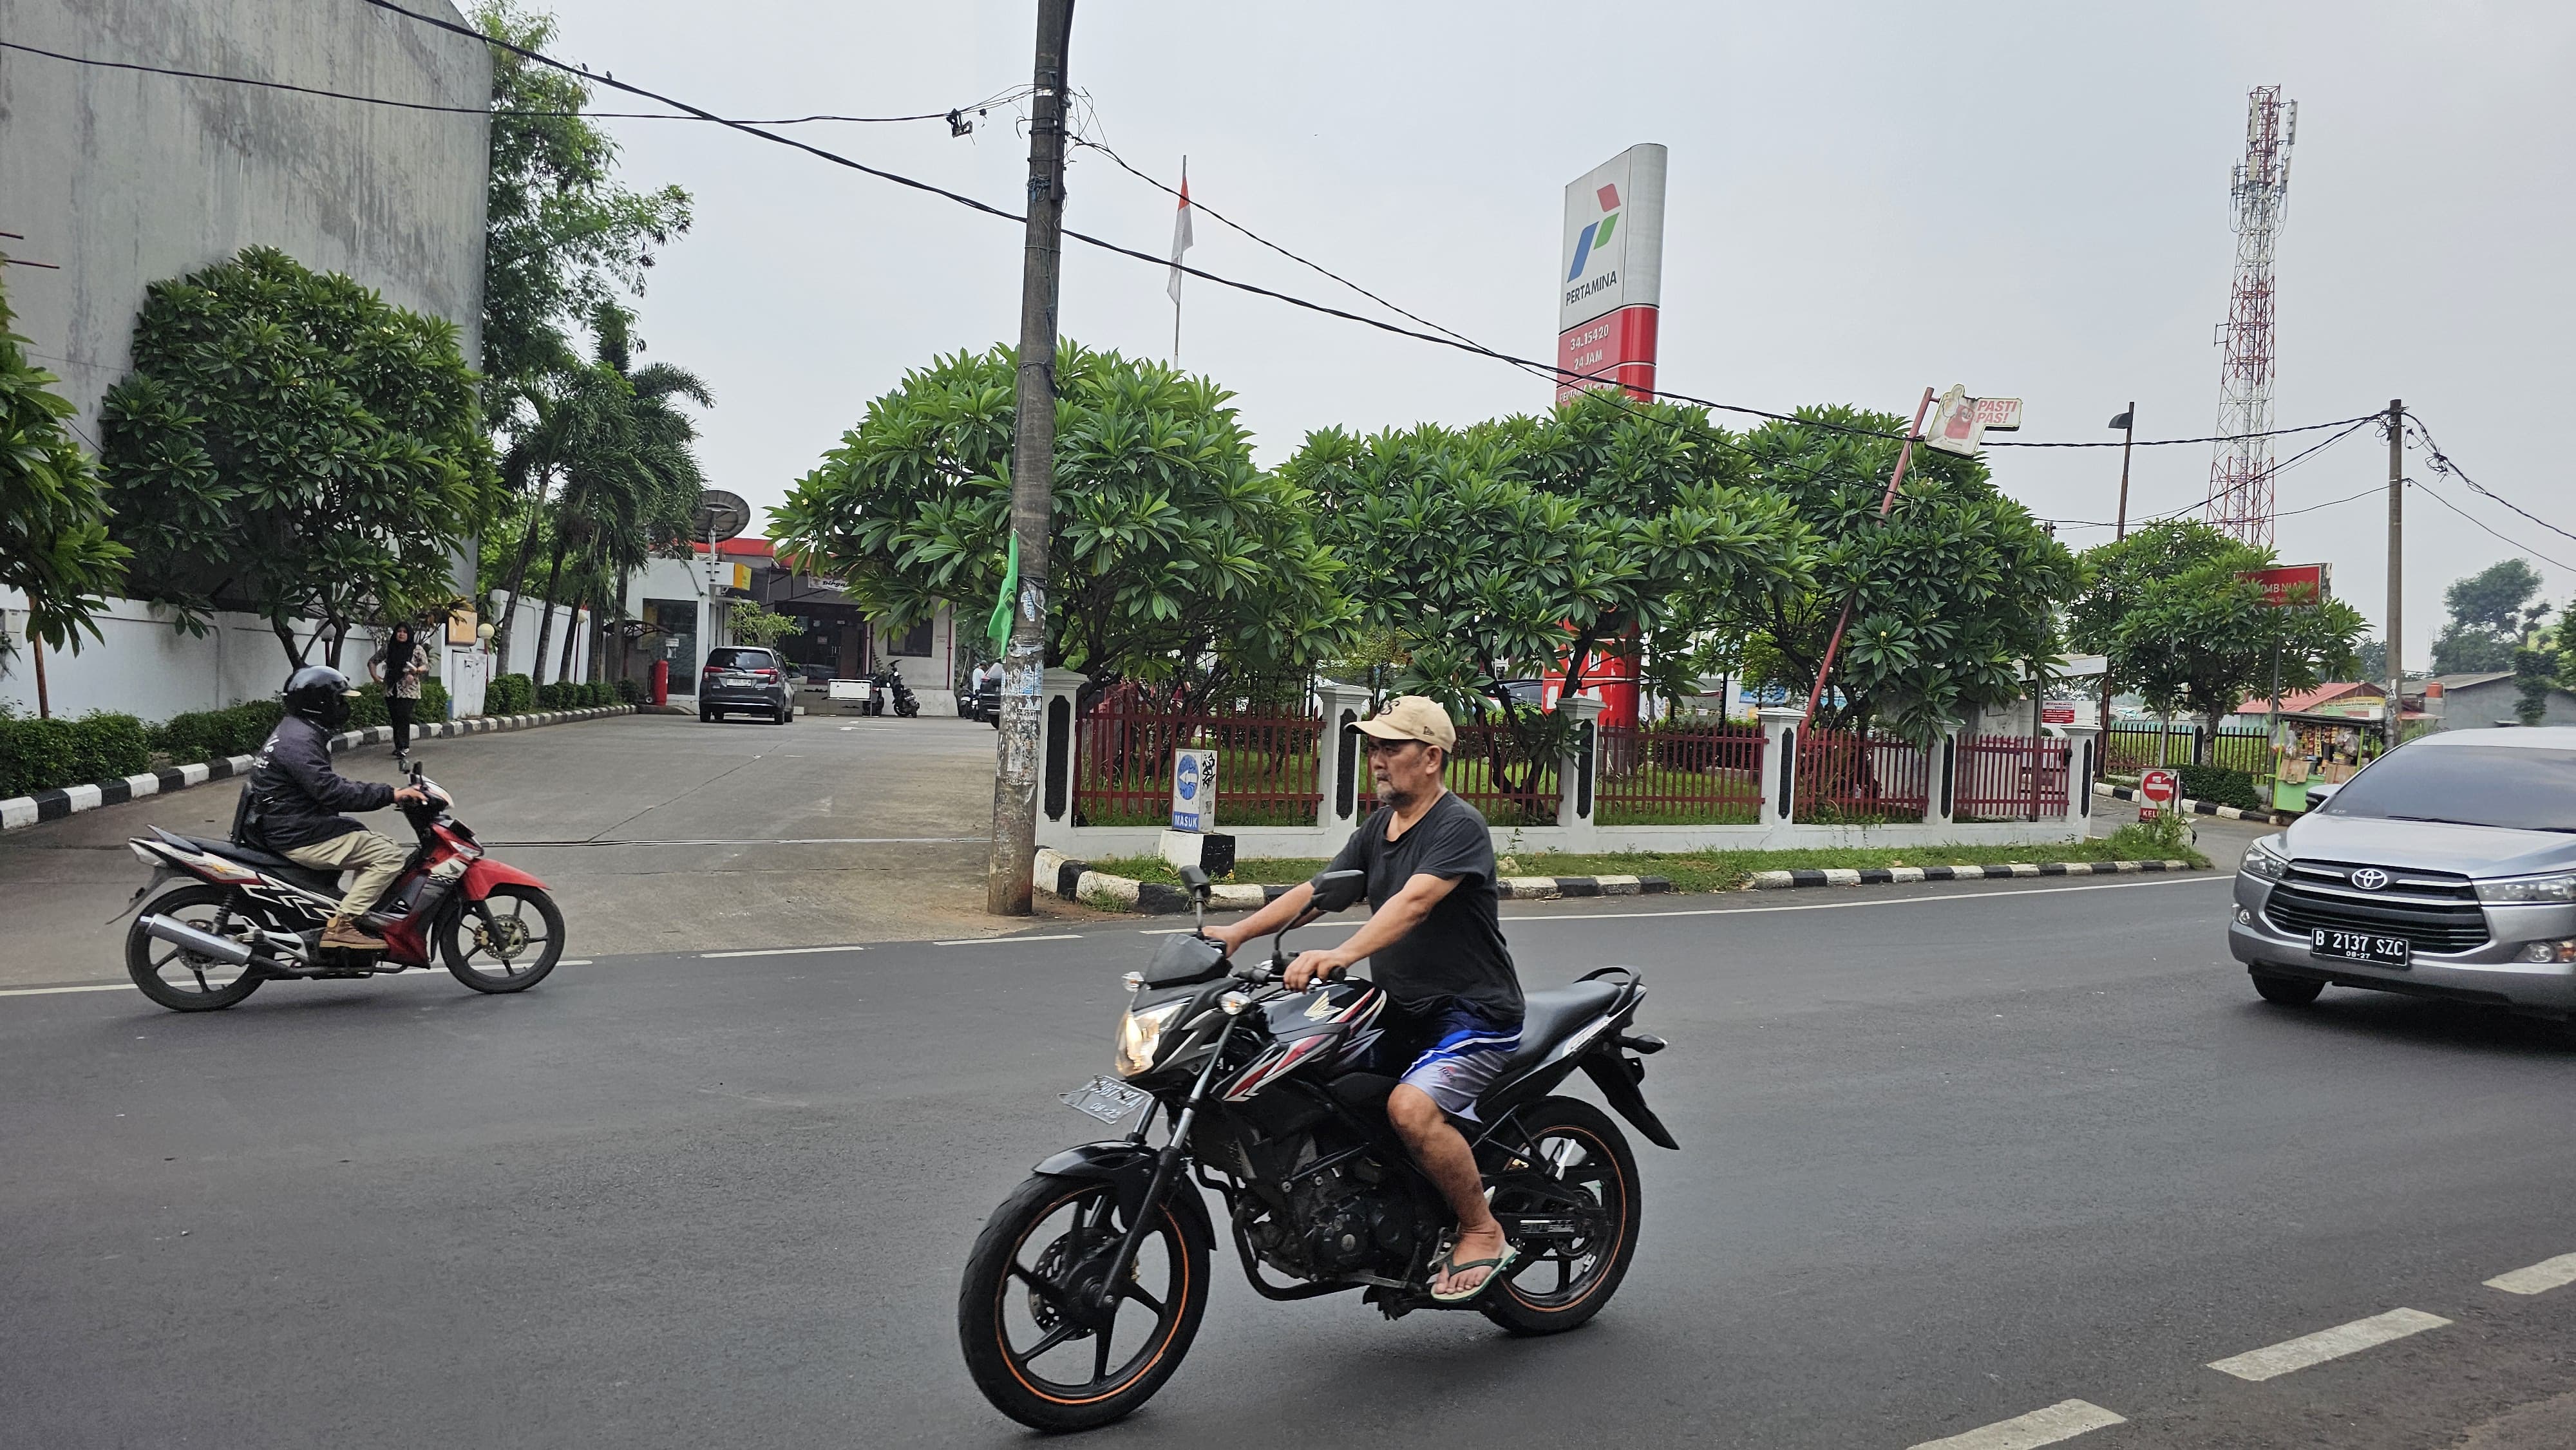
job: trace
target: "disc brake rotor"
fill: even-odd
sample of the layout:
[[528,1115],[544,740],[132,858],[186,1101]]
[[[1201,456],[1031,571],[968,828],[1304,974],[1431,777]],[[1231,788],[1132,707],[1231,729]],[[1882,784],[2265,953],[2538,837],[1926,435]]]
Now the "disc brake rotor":
[[525,922],[513,916],[488,923],[477,921],[473,928],[473,935],[480,948],[506,960],[514,958],[529,944],[530,934]]

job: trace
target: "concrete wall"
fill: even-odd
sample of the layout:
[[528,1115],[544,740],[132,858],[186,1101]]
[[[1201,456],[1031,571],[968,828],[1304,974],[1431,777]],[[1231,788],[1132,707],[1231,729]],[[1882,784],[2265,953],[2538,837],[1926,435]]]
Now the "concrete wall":
[[[398,305],[455,322],[469,363],[479,364],[488,119],[484,114],[418,111],[213,82],[98,68],[8,50],[0,53],[0,230],[24,235],[0,249],[60,268],[7,267],[10,302],[39,362],[60,375],[80,433],[95,449],[99,398],[128,371],[130,334],[147,285],[216,263],[253,244],[275,245],[311,268],[348,274]],[[483,45],[362,4],[291,0],[0,0],[0,36],[71,55],[294,83],[370,96],[479,108],[489,104],[490,61]],[[449,0],[421,0],[425,12],[462,22]]]
[[[2440,704],[2441,729],[2450,730],[2519,726],[2516,710],[2520,697],[2516,681],[2509,676],[2445,691]],[[2554,689],[2549,692],[2541,724],[2548,726],[2576,725],[2576,694]]]

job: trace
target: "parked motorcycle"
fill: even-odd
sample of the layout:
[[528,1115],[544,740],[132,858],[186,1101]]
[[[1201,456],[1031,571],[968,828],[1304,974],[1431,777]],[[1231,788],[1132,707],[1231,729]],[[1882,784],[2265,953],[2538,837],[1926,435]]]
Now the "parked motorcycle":
[[871,673],[866,677],[871,687],[864,711],[868,715],[881,716],[885,714],[890,703],[895,714],[903,718],[918,717],[921,707],[920,702],[899,671],[890,667]]
[[[992,1214],[968,1258],[957,1309],[963,1354],[979,1390],[1008,1417],[1046,1431],[1094,1428],[1129,1414],[1159,1390],[1188,1351],[1208,1302],[1214,1229],[1201,1187],[1224,1201],[1232,1240],[1253,1290],[1278,1301],[1355,1291],[1391,1319],[1422,1308],[1472,1307],[1514,1335],[1556,1334],[1585,1322],[1613,1296],[1634,1254],[1642,1209],[1636,1164],[1624,1134],[1598,1107],[1552,1091],[1580,1068],[1621,1115],[1660,1147],[1678,1146],[1642,1098],[1643,1058],[1666,1044],[1628,1030],[1645,994],[1637,971],[1604,966],[1569,986],[1528,992],[1520,1050],[1465,1124],[1494,1214],[1524,1257],[1467,1306],[1435,1305],[1429,1286],[1455,1219],[1437,1188],[1416,1166],[1383,1112],[1395,1078],[1361,1069],[1367,1034],[1388,1003],[1372,983],[1348,978],[1286,993],[1286,932],[1357,900],[1363,873],[1343,870],[1314,877],[1315,906],[1273,937],[1269,963],[1237,967],[1199,933],[1165,937],[1147,969],[1126,976],[1134,995],[1117,1028],[1115,1072],[1065,1096],[1066,1104],[1113,1125],[1143,1111],[1126,1137],[1074,1147],[1045,1160]],[[1184,867],[1203,926],[1208,877]],[[1158,1115],[1169,1126],[1160,1146],[1149,1141]]]
[[[468,826],[453,816],[451,798],[415,765],[409,779],[427,799],[398,805],[418,837],[418,847],[364,927],[388,944],[381,954],[323,950],[318,938],[341,897],[337,876],[237,842],[185,837],[154,826],[151,838],[131,838],[128,847],[154,874],[132,900],[152,899],[126,935],[126,965],[136,986],[155,1003],[177,1011],[214,1011],[240,1003],[270,979],[363,977],[430,966],[433,945],[451,974],[474,990],[497,994],[525,990],[549,974],[563,954],[564,918],[541,881],[489,857]],[[162,893],[161,886],[176,877],[188,882]]]

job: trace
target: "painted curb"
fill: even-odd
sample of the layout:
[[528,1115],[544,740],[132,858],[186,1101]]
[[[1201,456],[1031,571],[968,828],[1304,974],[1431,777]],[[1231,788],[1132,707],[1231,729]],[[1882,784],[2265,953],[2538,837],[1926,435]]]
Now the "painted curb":
[[[2298,817],[2292,814],[2245,809],[2182,798],[2177,803],[2179,809],[2192,813],[2285,826],[2294,822]],[[2138,796],[2135,788],[2095,782],[2095,796],[2134,801]]]
[[[0,830],[17,830],[105,806],[172,792],[247,773],[255,762],[253,756],[241,755],[215,761],[164,768],[115,780],[41,791],[0,801]],[[417,739],[447,738],[519,730],[634,713],[635,706],[621,705],[522,715],[469,717],[463,720],[419,723],[412,728]],[[344,732],[330,737],[329,748],[334,754],[371,744],[390,745],[393,731],[389,725]]]
[[1990,865],[1782,870],[1754,872],[1747,889],[1770,890],[1812,887],[1899,884],[1940,881],[2151,873],[2200,869],[2181,859],[2135,861],[2014,863]]
[[[1187,892],[1178,886],[1140,881],[1095,870],[1051,848],[1038,849],[1032,867],[1032,889],[1065,900],[1149,914],[1172,914],[1192,909]],[[1674,889],[1668,879],[1655,876],[1607,875],[1580,877],[1504,877],[1498,884],[1501,896],[1509,901],[1669,893]],[[1211,889],[1210,908],[1224,910],[1251,910],[1294,888],[1290,885],[1217,885]]]

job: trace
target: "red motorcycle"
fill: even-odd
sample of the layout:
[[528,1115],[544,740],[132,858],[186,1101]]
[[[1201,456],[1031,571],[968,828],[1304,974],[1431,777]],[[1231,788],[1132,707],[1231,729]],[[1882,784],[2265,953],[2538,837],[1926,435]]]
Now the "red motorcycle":
[[[563,954],[564,920],[542,881],[488,857],[469,827],[453,816],[451,797],[414,766],[409,781],[426,799],[397,804],[417,834],[418,847],[363,927],[387,942],[383,953],[322,949],[318,941],[342,894],[336,875],[237,843],[186,837],[155,827],[151,838],[130,838],[130,850],[155,873],[133,899],[153,898],[128,931],[125,958],[134,983],[150,1000],[176,1011],[207,1011],[236,1005],[269,980],[364,977],[430,966],[433,943],[449,971],[463,984],[488,994],[522,991],[548,976]],[[174,877],[188,882],[153,896]]]

